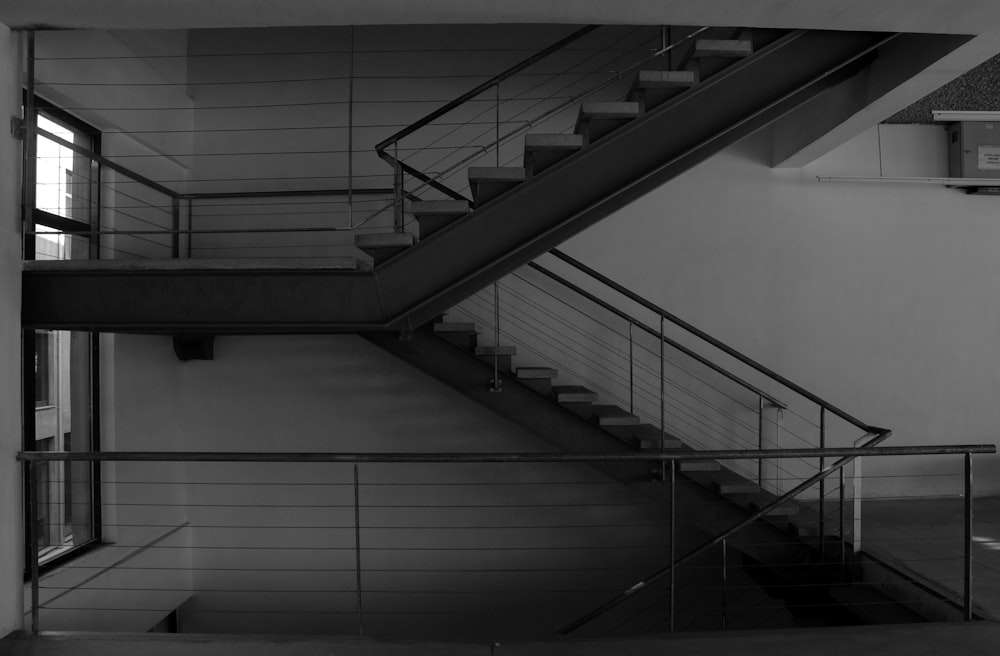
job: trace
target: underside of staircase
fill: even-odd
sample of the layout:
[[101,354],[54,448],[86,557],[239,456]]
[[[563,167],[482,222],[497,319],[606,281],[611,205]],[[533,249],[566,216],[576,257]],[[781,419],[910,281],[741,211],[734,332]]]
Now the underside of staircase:
[[[918,613],[897,603],[875,586],[866,584],[846,553],[842,560],[840,539],[819,535],[819,517],[811,506],[790,500],[734,535],[726,543],[731,589],[724,601],[719,590],[720,546],[708,551],[675,571],[675,630],[743,629],[923,621]],[[514,366],[515,346],[480,346],[475,323],[439,321],[401,337],[383,331],[363,334],[368,340],[551,443],[556,450],[574,453],[693,451],[684,442],[612,404],[601,403],[597,393],[580,385],[552,385],[559,372],[546,366]],[[679,463],[674,499],[660,467],[631,462],[599,462],[592,465],[663,506],[665,519],[673,501],[678,529],[676,555],[680,557],[742,521],[777,497],[716,461]],[[669,590],[663,578],[639,595],[582,627],[578,635],[594,636],[666,631],[665,618],[669,617]]]
[[154,333],[249,334],[410,330],[431,320],[455,303],[727,147],[829,89],[870,73],[878,60],[905,59],[911,67],[879,72],[882,77],[896,75],[892,85],[880,79],[880,88],[890,88],[967,41],[965,36],[813,31],[776,32],[761,29],[760,43],[738,38],[699,41],[694,55],[707,63],[696,71],[639,71],[625,101],[582,105],[574,135],[526,135],[522,167],[473,168],[468,171],[476,207],[471,211],[459,201],[414,201],[412,210],[421,224],[420,241],[403,232],[360,238],[357,246],[375,257],[375,267],[364,271],[342,262],[317,262],[295,267],[264,259],[239,261],[185,260],[25,262],[22,319],[24,327]]

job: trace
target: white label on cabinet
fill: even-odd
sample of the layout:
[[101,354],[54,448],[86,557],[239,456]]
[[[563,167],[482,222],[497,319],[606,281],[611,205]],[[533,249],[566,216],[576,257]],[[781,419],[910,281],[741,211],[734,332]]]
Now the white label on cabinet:
[[988,145],[980,145],[978,148],[978,170],[1000,170],[1000,146]]

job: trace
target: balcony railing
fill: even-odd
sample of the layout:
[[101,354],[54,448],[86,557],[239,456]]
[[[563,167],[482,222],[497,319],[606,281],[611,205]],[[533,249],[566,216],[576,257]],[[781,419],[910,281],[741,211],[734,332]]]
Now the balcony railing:
[[[792,535],[772,512],[824,477],[840,476],[855,458],[921,456],[941,467],[940,455],[965,458],[960,492],[950,502],[963,513],[962,551],[953,558],[958,594],[938,596],[933,603],[969,620],[974,617],[971,570],[972,520],[972,455],[996,452],[992,445],[881,447],[687,453],[138,453],[23,453],[32,521],[45,498],[39,469],[60,461],[98,462],[103,469],[105,546],[41,576],[34,555],[29,553],[26,616],[30,630],[147,630],[175,612],[185,632],[312,633],[498,639],[580,631],[596,635],[676,630],[751,628],[794,624],[797,603],[763,595],[760,571],[796,570],[796,586],[809,589],[810,610],[839,608],[834,591],[857,589],[861,561],[845,530],[854,502],[846,485],[837,500],[842,521],[811,541]],[[701,490],[681,470],[685,463],[721,460],[823,458],[830,464],[753,513]],[[587,465],[666,466],[667,479],[643,494]],[[863,603],[886,605],[929,603],[896,597]],[[37,524],[28,521],[29,542],[36,540]]]

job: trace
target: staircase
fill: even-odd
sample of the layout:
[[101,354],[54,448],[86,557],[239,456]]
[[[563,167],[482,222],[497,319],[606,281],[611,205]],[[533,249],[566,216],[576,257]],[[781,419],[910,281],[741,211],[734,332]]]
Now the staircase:
[[[399,210],[404,198],[419,228],[413,237],[399,226],[394,233],[357,236],[357,248],[371,258],[373,270],[311,267],[290,271],[261,260],[233,267],[178,271],[149,261],[142,268],[129,267],[113,260],[83,265],[69,261],[44,265],[26,263],[23,279],[23,322],[26,327],[167,333],[249,334],[409,330],[427,323],[464,298],[733,143],[828,89],[867,72],[879,58],[905,52],[913,67],[934,61],[966,41],[967,37],[811,31],[742,30],[698,28],[681,44],[671,45],[678,57],[635,72],[624,100],[584,101],[577,109],[572,134],[526,134],[521,165],[473,166],[465,171],[473,198],[464,197],[434,177],[390,156],[390,145],[462,105],[472,92],[381,143],[376,150],[396,171]],[[887,76],[905,79],[906,71],[887,71]],[[488,89],[511,72],[481,86]]]

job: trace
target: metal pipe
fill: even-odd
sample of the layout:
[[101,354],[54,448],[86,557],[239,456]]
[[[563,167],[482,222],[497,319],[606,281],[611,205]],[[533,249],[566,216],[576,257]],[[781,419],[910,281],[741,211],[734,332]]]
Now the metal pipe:
[[43,462],[26,462],[26,475],[28,483],[28,542],[26,546],[29,552],[24,555],[29,559],[30,567],[31,589],[31,633],[37,635],[39,632],[39,574],[38,551],[38,492],[37,488],[38,482],[38,476],[37,467],[46,466]]
[[[690,452],[669,451],[644,453],[630,452],[606,453],[418,453],[396,452],[375,453],[295,452],[127,452],[60,452],[30,451],[17,453],[16,459],[20,461],[100,461],[179,462],[284,462],[399,463],[505,463],[528,462],[615,462],[731,460],[751,460],[761,457],[779,459],[817,457],[817,449],[774,449],[761,452],[754,450],[721,450]],[[937,446],[834,448],[823,449],[823,455],[830,458],[844,458],[929,455],[996,454],[996,445],[943,445]],[[880,443],[892,433],[878,433],[869,443]],[[809,485],[815,484],[824,471],[807,479]],[[828,466],[826,473],[830,473],[835,466]]]
[[[818,505],[819,515],[819,520],[818,525],[820,541],[820,553],[821,557],[825,556],[825,507],[826,479],[824,478],[819,480],[819,501]],[[819,446],[822,450],[826,445],[826,408],[820,408]],[[819,464],[818,470],[822,471],[825,465],[825,459],[821,455],[818,460]]]
[[[758,435],[758,451],[764,451],[763,417],[764,401],[762,396],[758,395],[758,425],[757,429]],[[758,486],[762,491],[764,488],[764,458],[758,458]]]
[[722,630],[727,631],[727,574],[727,540],[723,539],[721,543],[722,557]]
[[383,188],[347,188],[315,189],[288,191],[282,190],[245,192],[223,192],[179,194],[178,197],[185,200],[209,200],[242,199],[281,197],[337,196],[370,195],[392,195],[395,191],[390,187]]
[[965,485],[964,516],[965,521],[964,534],[964,569],[963,573],[964,589],[964,619],[971,622],[973,618],[972,601],[972,540],[973,518],[972,495],[972,453],[965,453]]
[[675,630],[675,597],[676,593],[675,578],[676,538],[676,461],[671,460],[669,464],[670,484],[669,517],[669,531],[670,535],[669,556],[670,567],[669,582],[669,630],[672,634]]
[[665,449],[665,370],[664,320],[661,316],[660,323],[659,346],[659,359],[660,367],[659,376],[660,398],[660,449],[662,453]]
[[839,471],[839,525],[840,547],[840,562],[843,574],[843,569],[846,563],[845,506],[845,471],[842,467]]
[[353,114],[354,80],[354,60],[355,54],[354,50],[355,46],[354,41],[354,27],[352,24],[349,28],[349,66],[348,95],[348,151],[347,155],[348,185],[348,209],[349,225],[353,230]]
[[630,413],[634,414],[634,359],[633,348],[634,344],[633,333],[633,325],[631,321],[628,323],[629,329],[629,409]]
[[501,392],[502,382],[499,375],[500,323],[499,296],[499,283],[495,281],[493,285],[494,289],[494,310],[495,338],[493,360],[493,377],[490,383],[490,392]]
[[186,253],[187,258],[190,259],[192,255],[193,245],[193,239],[194,229],[193,222],[194,218],[193,211],[193,199],[189,198],[187,200],[187,224],[189,233],[187,238]]
[[499,80],[495,86],[496,94],[496,107],[495,128],[496,142],[495,147],[496,165],[498,169],[500,166],[500,91],[500,84]]
[[394,196],[394,230],[397,232],[402,232],[403,218],[403,201],[402,197],[403,177],[401,163],[398,157],[398,141],[395,145],[394,161],[395,162],[393,182]]
[[172,210],[172,223],[173,233],[171,243],[171,255],[173,259],[178,259],[180,254],[180,199],[176,198],[171,198]]
[[360,532],[360,513],[359,490],[359,467],[357,462],[353,467],[353,473],[355,528],[356,583],[357,593],[357,612],[358,634],[363,636],[363,613],[362,590],[361,561]]

